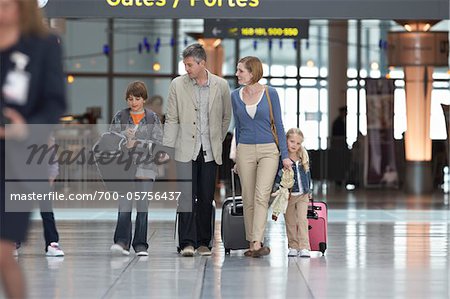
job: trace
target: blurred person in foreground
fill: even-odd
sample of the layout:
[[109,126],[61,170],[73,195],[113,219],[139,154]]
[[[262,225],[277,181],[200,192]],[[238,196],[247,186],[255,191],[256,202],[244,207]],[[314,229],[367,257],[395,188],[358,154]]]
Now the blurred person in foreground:
[[[23,141],[32,135],[30,131],[32,127],[25,124],[55,124],[66,109],[61,47],[57,38],[49,33],[43,22],[42,16],[36,1],[24,0],[0,0],[0,121],[0,259],[0,276],[7,298],[26,298],[25,282],[19,266],[13,256],[16,241],[25,241],[29,219],[29,212],[7,212],[5,208],[6,197],[5,192],[6,162],[17,153],[11,153],[5,150],[6,141],[17,142]],[[20,187],[27,189],[26,183],[19,183]],[[46,144],[48,139],[42,138],[41,144]],[[4,127],[8,123],[16,126]]]

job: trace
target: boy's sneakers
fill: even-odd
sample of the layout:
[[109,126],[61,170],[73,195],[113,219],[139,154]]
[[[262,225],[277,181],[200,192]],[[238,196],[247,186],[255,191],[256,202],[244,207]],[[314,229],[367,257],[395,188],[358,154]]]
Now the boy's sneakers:
[[139,256],[148,256],[148,252],[146,248],[143,246],[136,248],[135,251],[138,257]]
[[52,242],[47,248],[46,256],[51,257],[60,257],[64,256],[64,253],[57,242]]
[[299,251],[298,250],[293,248],[289,248],[288,257],[297,257],[299,253]]
[[144,250],[143,251],[139,251],[137,252],[137,256],[148,256],[148,252]]
[[306,249],[301,249],[299,252],[299,256],[301,257],[305,257],[309,258],[310,256],[310,250]]
[[124,249],[124,247],[122,245],[118,244],[113,244],[110,249],[112,255],[118,256],[122,255],[127,256],[130,254],[129,250]]

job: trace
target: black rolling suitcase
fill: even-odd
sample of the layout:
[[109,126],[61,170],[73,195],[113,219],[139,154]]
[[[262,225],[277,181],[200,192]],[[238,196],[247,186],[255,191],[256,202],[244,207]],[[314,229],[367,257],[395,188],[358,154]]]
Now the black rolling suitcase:
[[235,175],[233,170],[231,170],[232,192],[232,197],[225,200],[222,207],[221,234],[223,245],[225,249],[225,254],[230,254],[231,250],[245,249],[249,248],[249,243],[246,239],[243,212],[243,205],[241,196],[236,197],[235,192]]

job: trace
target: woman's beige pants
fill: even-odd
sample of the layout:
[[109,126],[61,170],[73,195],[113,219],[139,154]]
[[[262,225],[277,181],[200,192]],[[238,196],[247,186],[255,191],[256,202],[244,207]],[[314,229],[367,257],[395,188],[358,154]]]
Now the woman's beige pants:
[[243,207],[246,235],[246,239],[251,242],[256,241],[263,242],[268,212],[268,205],[272,188],[279,163],[279,152],[275,143],[267,144],[238,144],[236,158],[237,166],[242,188]]

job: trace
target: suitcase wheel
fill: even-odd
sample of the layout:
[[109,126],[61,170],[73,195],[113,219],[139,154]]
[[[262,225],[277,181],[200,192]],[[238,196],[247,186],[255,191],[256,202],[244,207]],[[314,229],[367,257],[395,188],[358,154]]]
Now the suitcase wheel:
[[322,242],[320,243],[319,244],[319,249],[322,254],[325,254],[325,252],[327,248],[327,244],[323,242]]
[[230,255],[231,249],[227,248],[225,248],[225,253],[226,255]]

